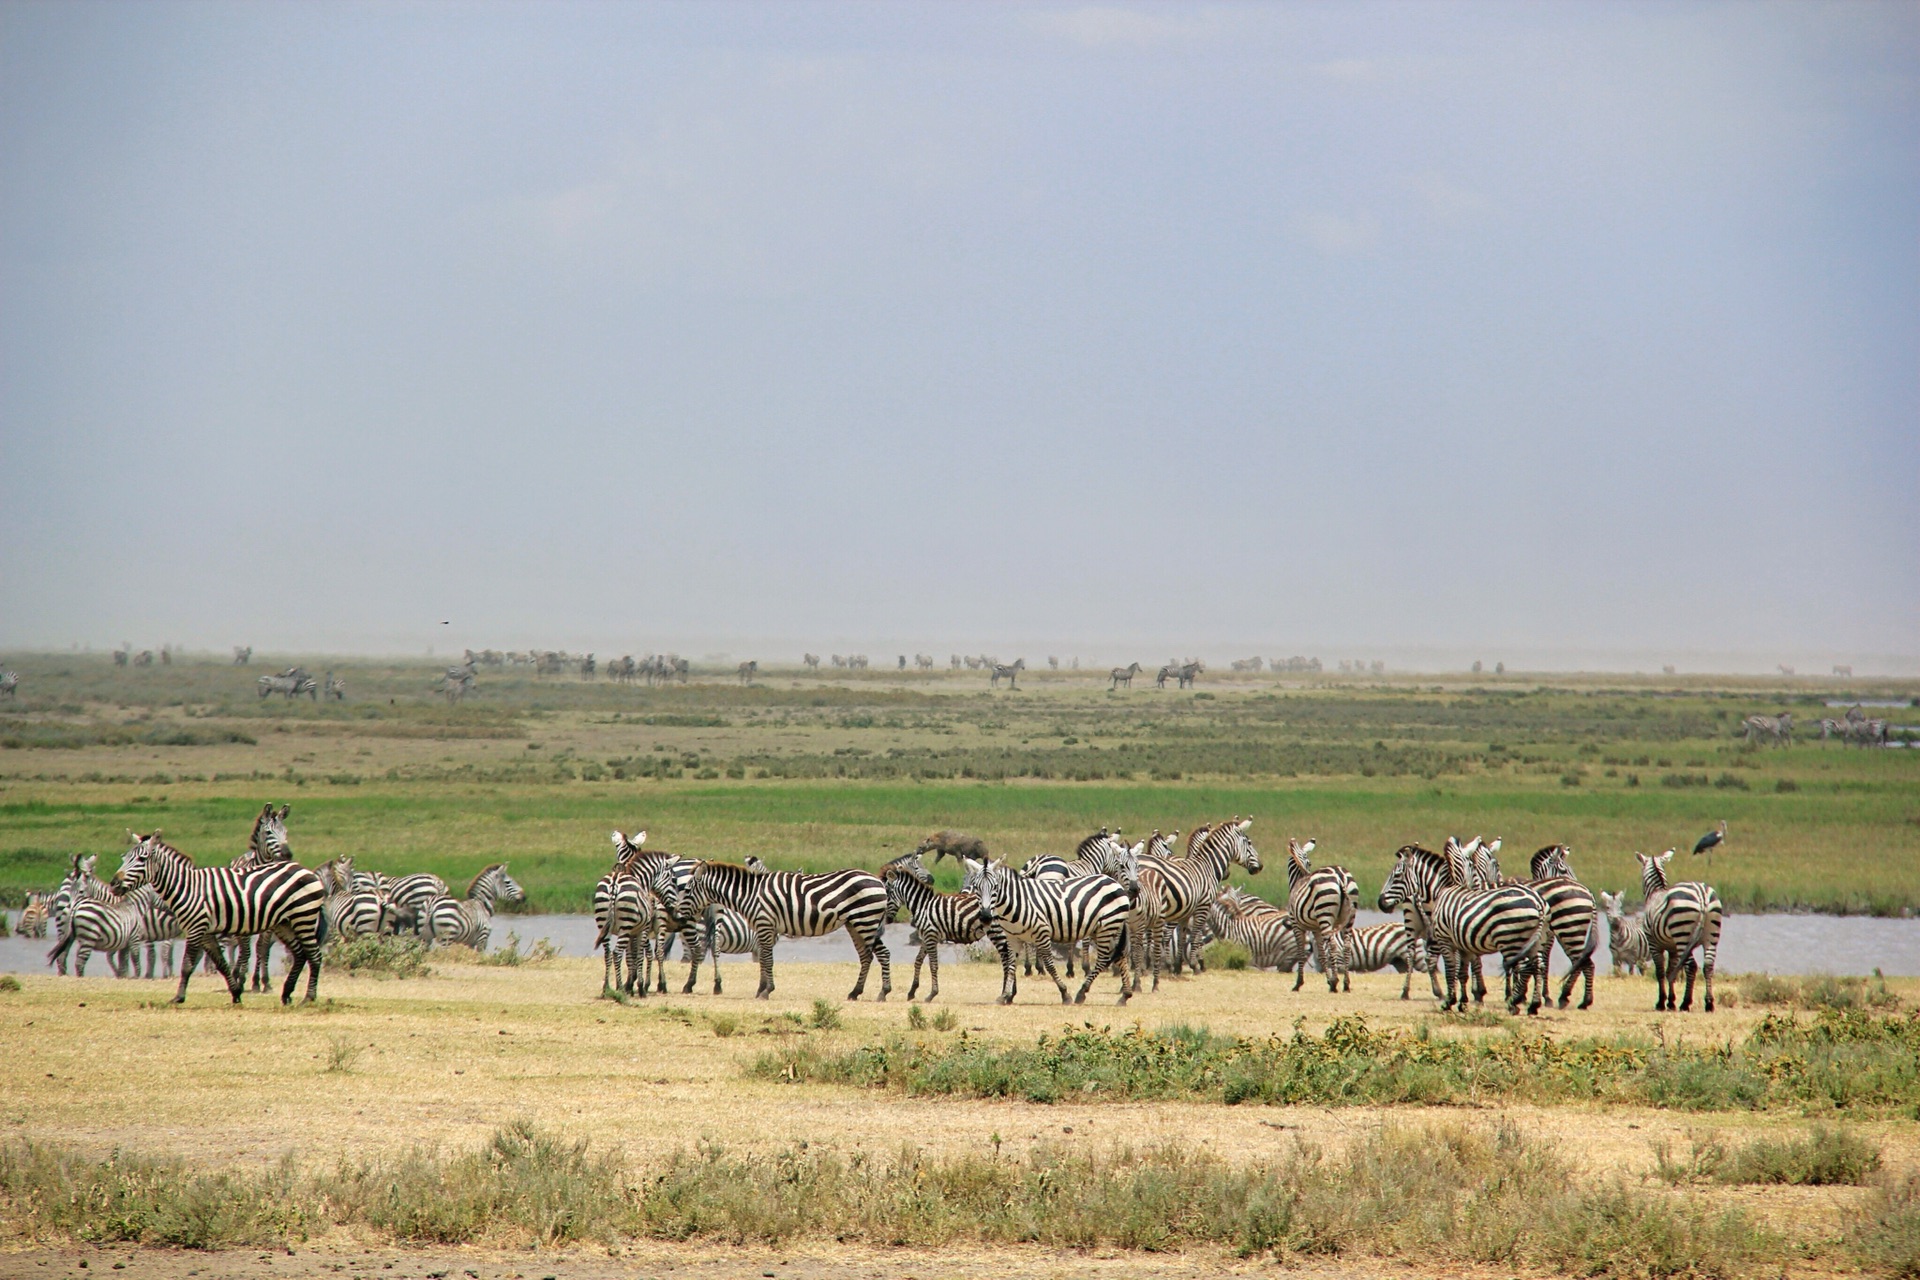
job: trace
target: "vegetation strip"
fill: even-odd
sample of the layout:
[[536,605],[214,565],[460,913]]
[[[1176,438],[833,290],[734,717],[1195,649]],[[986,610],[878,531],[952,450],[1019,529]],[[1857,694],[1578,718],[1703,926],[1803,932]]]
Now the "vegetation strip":
[[1230,1037],[1182,1026],[1153,1031],[1087,1026],[1018,1046],[963,1033],[953,1038],[897,1034],[881,1042],[840,1049],[803,1042],[766,1051],[747,1067],[750,1075],[767,1080],[834,1083],[915,1094],[1021,1098],[1029,1101],[1171,1099],[1325,1105],[1456,1104],[1505,1099],[1534,1103],[1592,1101],[1705,1111],[1793,1108],[1867,1115],[1906,1113],[1920,1118],[1920,1010],[1880,1015],[1859,1009],[1822,1009],[1811,1021],[1771,1012],[1742,1040],[1716,1046],[1629,1037],[1556,1039],[1521,1028],[1493,1036],[1433,1034],[1429,1023],[1412,1031],[1373,1028],[1362,1014],[1337,1017],[1319,1037],[1301,1028],[1263,1038]]
[[962,1241],[1161,1250],[1208,1243],[1251,1255],[1366,1255],[1446,1262],[1543,1266],[1584,1275],[1635,1277],[1740,1275],[1789,1257],[1852,1261],[1898,1270],[1920,1266],[1920,1181],[1882,1178],[1843,1237],[1784,1236],[1738,1208],[1716,1208],[1693,1193],[1648,1190],[1619,1178],[1596,1178],[1552,1144],[1504,1125],[1443,1124],[1387,1127],[1334,1155],[1300,1142],[1271,1161],[1237,1164],[1172,1145],[1086,1156],[1039,1147],[1022,1156],[987,1154],[933,1157],[904,1146],[888,1158],[798,1147],[767,1155],[737,1154],[709,1144],[642,1168],[520,1122],[502,1129],[479,1151],[449,1155],[427,1149],[307,1174],[288,1163],[261,1173],[199,1173],[181,1162],[119,1153],[100,1161],[61,1147],[18,1140],[0,1146],[0,1199],[6,1223],[21,1236],[203,1248],[271,1245],[351,1225],[409,1244],[561,1243],[639,1238],[777,1242],[806,1237],[906,1246]]

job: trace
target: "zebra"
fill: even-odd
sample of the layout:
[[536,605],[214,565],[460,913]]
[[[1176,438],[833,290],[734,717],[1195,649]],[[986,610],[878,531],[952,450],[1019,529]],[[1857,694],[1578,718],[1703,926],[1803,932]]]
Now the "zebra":
[[962,668],[963,662],[961,655],[955,654],[950,654],[950,670],[957,671]]
[[[611,834],[616,853],[615,872],[637,878],[653,893],[657,907],[655,949],[659,962],[656,968],[656,990],[663,995],[667,990],[664,966],[676,935],[682,939],[690,967],[682,994],[691,993],[696,985],[699,965],[707,949],[702,919],[688,906],[687,889],[698,863],[661,850],[643,848],[647,833],[640,829],[631,838],[616,830]],[[752,934],[742,917],[724,906],[714,909],[717,950],[731,955],[753,952],[753,945],[733,946],[743,929]],[[717,964],[714,977],[714,994],[722,990]]]
[[462,701],[476,686],[476,672],[474,666],[470,664],[450,666],[443,673],[441,691],[450,704]]
[[1625,891],[1617,895],[1602,891],[1599,896],[1603,904],[1608,927],[1611,964],[1616,977],[1624,969],[1635,976],[1645,971],[1651,960],[1651,951],[1644,914],[1625,915],[1623,909]]
[[1074,1003],[1082,1003],[1097,976],[1111,965],[1120,979],[1119,1005],[1126,1005],[1132,993],[1127,968],[1128,918],[1133,906],[1124,887],[1108,877],[1093,877],[1064,880],[1020,876],[997,860],[979,863],[968,860],[963,892],[969,889],[977,896],[982,916],[1002,960],[1003,986],[999,1004],[1011,1004],[1018,991],[1010,945],[1015,940],[1031,944],[1065,1004],[1069,999],[1066,986],[1055,969],[1052,958],[1054,946],[1085,940],[1093,943],[1093,953]]
[[916,653],[915,658],[915,666],[921,673],[930,673],[936,664],[932,655]]
[[1204,663],[1198,659],[1191,659],[1179,666],[1176,671],[1178,687],[1183,688],[1191,687],[1197,683],[1197,677],[1205,671]]
[[283,694],[289,701],[304,692],[317,700],[316,685],[310,676],[297,666],[277,675],[263,675],[256,680],[256,687],[259,698],[264,699],[275,693]]
[[941,893],[932,888],[933,880],[917,853],[908,853],[887,863],[879,873],[889,895],[889,917],[903,908],[909,915],[919,949],[914,962],[914,976],[906,997],[910,1002],[916,998],[922,964],[927,963],[930,979],[928,1001],[938,997],[938,949],[941,944],[969,944],[988,936],[987,922],[981,914],[977,898],[963,893]]
[[[882,935],[888,912],[888,889],[878,876],[856,868],[818,874],[770,871],[725,862],[697,861],[685,892],[688,912],[705,916],[711,906],[723,905],[738,911],[753,926],[760,977],[756,999],[766,999],[773,993],[773,948],[778,936],[803,937],[824,936],[845,927],[861,961],[858,979],[847,998],[855,1001],[862,995],[873,959],[879,958],[882,985],[876,999],[883,1002],[891,991],[890,956]],[[712,950],[714,924],[707,916],[708,950]],[[720,987],[716,957],[716,993]]]
[[[1357,884],[1343,866],[1333,865],[1314,869],[1308,856],[1316,844],[1311,839],[1303,845],[1289,837],[1287,871],[1289,884],[1288,913],[1296,928],[1312,938],[1315,959],[1326,976],[1330,992],[1338,992],[1343,979],[1351,983],[1344,970],[1342,952],[1333,946],[1333,936],[1352,925],[1357,908],[1358,894]],[[1297,968],[1294,991],[1300,990],[1305,978],[1304,962]]]
[[[1581,1009],[1591,1008],[1595,965],[1593,957],[1598,947],[1599,910],[1592,893],[1571,874],[1569,851],[1564,845],[1548,845],[1536,851],[1530,859],[1530,879],[1524,882],[1509,880],[1501,875],[1497,855],[1501,840],[1479,843],[1473,854],[1477,888],[1491,888],[1511,883],[1525,883],[1539,893],[1547,905],[1549,926],[1570,966],[1556,1005],[1566,1009],[1575,979],[1585,978]],[[1542,955],[1542,981],[1550,980],[1549,955]]]
[[742,661],[738,666],[737,671],[739,682],[743,685],[751,684],[759,672],[757,660]]
[[116,667],[128,667],[130,655],[129,648],[123,647],[113,651],[113,662]]
[[372,874],[355,871],[351,856],[341,856],[321,865],[314,872],[328,892],[326,908],[330,933],[346,938],[379,934],[385,919],[386,909],[384,894],[372,886]]
[[421,912],[430,941],[444,945],[465,945],[483,953],[487,948],[496,901],[519,902],[525,899],[524,891],[507,873],[504,862],[489,865],[476,875],[463,900],[443,895],[426,904]]
[[137,978],[141,976],[138,951],[143,943],[146,949],[146,978],[156,978],[156,947],[168,978],[174,975],[172,940],[179,936],[179,929],[170,912],[152,889],[144,886],[129,893],[77,901],[48,960],[65,973],[68,949],[75,949],[75,976],[84,977],[87,962],[93,951],[108,953],[116,976]]
[[148,667],[152,666],[154,658],[153,650],[141,650],[133,659],[133,666],[138,667]]
[[[1104,876],[1121,883],[1139,910],[1138,852],[1147,846],[1128,847],[1116,833],[1103,828],[1080,842],[1071,860],[1051,854],[1037,855],[1029,859],[1019,873],[1030,878],[1075,879],[1090,876]],[[1074,978],[1074,950],[1070,947],[1063,951],[1067,978]],[[1034,973],[1034,956],[1023,948],[1024,977]],[[1136,969],[1134,976],[1137,988],[1138,974]],[[1130,938],[1135,935],[1130,927]]]
[[15,926],[15,932],[21,937],[45,938],[48,928],[49,908],[47,896],[36,893],[28,893],[19,920]]
[[17,696],[19,681],[18,673],[9,669],[0,669],[0,696],[12,698]]
[[990,686],[996,687],[1002,678],[1008,679],[1010,688],[1017,689],[1017,677],[1019,672],[1025,669],[1024,658],[1019,658],[1010,664],[992,663],[991,667]]
[[1764,738],[1785,746],[1792,746],[1792,716],[1790,712],[1784,712],[1777,716],[1751,715],[1742,722],[1742,732],[1749,744],[1755,744]]
[[444,879],[431,873],[414,873],[391,880],[385,887],[385,917],[380,931],[398,933],[403,927],[419,935],[425,926],[425,905],[447,895],[448,887]]
[[[1409,929],[1445,962],[1448,983],[1442,1010],[1464,1009],[1468,993],[1467,971],[1480,956],[1498,950],[1516,979],[1508,994],[1509,1013],[1515,1013],[1542,965],[1539,956],[1551,942],[1544,901],[1529,887],[1510,884],[1491,889],[1474,889],[1472,859],[1475,844],[1464,847],[1450,837],[1444,857],[1414,845],[1402,847],[1378,899],[1381,910],[1410,909]],[[1541,1000],[1541,982],[1534,982],[1529,1014],[1537,1013]],[[1480,983],[1475,984],[1474,1000],[1481,999]]]
[[344,701],[346,694],[346,682],[342,679],[336,678],[330,670],[326,674],[321,693],[321,700]]
[[1873,718],[1849,722],[1847,727],[1844,740],[1849,743],[1857,743],[1863,747],[1877,745],[1885,747],[1888,743],[1889,723],[1886,719]]
[[[1655,1010],[1691,1011],[1696,969],[1693,952],[1701,949],[1700,969],[1705,983],[1704,1012],[1714,1012],[1713,981],[1724,907],[1714,887],[1697,881],[1668,885],[1664,868],[1673,855],[1672,849],[1656,858],[1635,852],[1642,866],[1646,901],[1642,915],[1652,963],[1659,991]],[[1686,993],[1677,1006],[1673,1002],[1681,966],[1686,970]]]
[[[648,993],[651,969],[656,953],[660,911],[655,895],[636,877],[615,869],[604,875],[596,885],[593,902],[598,929],[595,945],[604,951],[603,994],[618,990],[644,998]],[[627,969],[625,979],[620,978],[623,958]]]
[[1853,677],[1853,667],[1849,664],[1835,664],[1832,668],[1832,675],[1836,677],[1845,678],[1849,679]]
[[1841,737],[1844,743],[1849,726],[1842,721],[1829,718],[1822,718],[1819,722],[1820,736],[1823,743],[1836,736]]
[[1339,966],[1343,976],[1343,990],[1350,991],[1350,973],[1356,971],[1367,973],[1390,967],[1405,975],[1401,999],[1409,1000],[1412,977],[1416,971],[1428,974],[1434,997],[1442,996],[1437,966],[1423,941],[1416,938],[1403,922],[1387,922],[1358,928],[1350,926],[1333,935],[1330,948],[1339,958]]
[[1231,821],[1197,826],[1188,834],[1185,852],[1177,858],[1153,855],[1154,840],[1150,837],[1148,853],[1139,859],[1139,896],[1145,908],[1143,923],[1148,933],[1145,943],[1155,990],[1168,952],[1167,930],[1180,927],[1191,933],[1197,918],[1203,914],[1229,876],[1231,865],[1238,864],[1250,874],[1259,874],[1263,864],[1247,833],[1253,820],[1236,817]]
[[579,661],[579,669],[580,679],[589,680],[594,678],[596,673],[596,662],[594,653],[590,652]]
[[[286,833],[286,821],[291,806],[283,804],[278,810],[269,802],[256,817],[249,836],[247,850],[228,865],[236,872],[249,872],[274,864],[288,862],[292,856]],[[264,933],[247,944],[246,950],[257,944],[249,988],[257,993],[270,990],[270,951],[273,939]]]
[[249,666],[253,651],[251,646],[241,646],[235,645],[233,649],[233,665]]
[[1221,890],[1209,908],[1214,932],[1218,937],[1247,946],[1252,964],[1255,968],[1290,970],[1304,962],[1308,953],[1308,943],[1287,912],[1242,889],[1235,887]]
[[1160,667],[1157,673],[1155,682],[1156,688],[1163,689],[1170,678],[1176,678],[1179,670],[1178,664],[1170,663]]
[[803,655],[803,665],[808,668],[810,672],[817,674],[821,660],[820,655],[809,652]]
[[[305,1002],[315,1001],[326,929],[324,888],[314,873],[289,860],[246,872],[221,867],[199,868],[183,853],[162,841],[159,831],[137,839],[122,861],[115,883],[125,892],[149,883],[175,917],[186,942],[174,1004],[184,1003],[190,977],[202,954],[209,955],[227,982],[233,1004],[240,1004],[252,935],[269,932],[288,946],[294,955],[280,998],[289,1005],[303,966],[309,974]],[[217,948],[219,937],[242,936],[239,968],[231,970]]]
[[1142,665],[1137,661],[1133,661],[1126,667],[1117,667],[1110,670],[1110,692],[1116,691],[1119,686],[1124,685],[1131,689],[1133,677],[1143,670]]

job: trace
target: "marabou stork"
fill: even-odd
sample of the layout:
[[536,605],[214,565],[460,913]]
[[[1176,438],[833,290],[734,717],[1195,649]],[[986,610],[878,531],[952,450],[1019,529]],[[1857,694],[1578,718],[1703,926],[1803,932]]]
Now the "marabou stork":
[[1696,843],[1692,851],[1695,856],[1707,853],[1710,867],[1712,850],[1723,843],[1727,834],[1727,822],[1723,820],[1718,823],[1717,829],[1702,836]]

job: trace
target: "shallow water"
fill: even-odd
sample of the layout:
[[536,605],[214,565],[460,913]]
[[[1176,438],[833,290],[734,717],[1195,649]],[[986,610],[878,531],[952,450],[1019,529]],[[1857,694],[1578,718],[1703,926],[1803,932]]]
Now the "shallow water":
[[[1779,974],[1825,973],[1863,975],[1878,969],[1889,976],[1920,976],[1920,918],[1895,919],[1852,916],[1765,914],[1727,916],[1718,955],[1719,973],[1768,972]],[[590,956],[596,928],[589,915],[535,915],[495,918],[493,944],[502,946],[510,933],[518,935],[523,950],[544,937],[567,956]],[[821,938],[781,940],[776,952],[777,961],[854,961],[853,947],[844,932]],[[0,971],[22,973],[52,972],[43,959],[52,941],[11,937],[0,940]],[[887,930],[887,944],[896,964],[911,965],[913,953],[907,942],[908,925],[896,923]],[[1362,925],[1396,918],[1365,910],[1359,914]],[[88,967],[92,975],[111,973],[103,958],[97,956]],[[752,963],[747,957],[725,957],[730,967]],[[951,950],[943,949],[942,960],[951,959]]]

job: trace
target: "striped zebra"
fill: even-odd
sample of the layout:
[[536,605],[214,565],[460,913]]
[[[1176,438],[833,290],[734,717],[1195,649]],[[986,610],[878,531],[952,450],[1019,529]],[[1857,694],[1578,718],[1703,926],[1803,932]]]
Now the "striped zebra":
[[430,903],[448,895],[448,885],[442,878],[431,873],[415,873],[391,879],[385,887],[385,901],[386,915],[381,931],[397,933],[405,929],[418,935],[424,932],[426,922],[425,907]]
[[1246,946],[1250,954],[1250,962],[1255,968],[1289,971],[1306,961],[1309,949],[1307,938],[1296,928],[1287,912],[1242,889],[1235,887],[1220,891],[1210,909],[1216,936]]
[[439,691],[445,696],[450,704],[462,701],[475,687],[477,676],[474,664],[468,664],[447,667],[443,674]]
[[988,936],[987,922],[980,912],[977,897],[961,893],[942,893],[933,889],[933,879],[916,852],[889,861],[879,873],[889,895],[889,919],[899,910],[907,911],[919,949],[915,959],[913,979],[906,997],[910,1002],[916,998],[923,961],[927,964],[930,980],[928,1000],[938,999],[938,948],[941,944],[966,945]]
[[276,675],[263,675],[257,679],[256,686],[259,698],[264,699],[275,693],[282,694],[289,700],[303,693],[317,699],[316,684],[310,676],[299,668],[295,667]]
[[1624,913],[1625,892],[1615,895],[1602,891],[1600,895],[1608,926],[1611,963],[1616,977],[1624,970],[1636,975],[1644,972],[1651,962],[1651,947],[1647,936],[1645,916],[1639,913],[1629,916]]
[[1118,1003],[1125,1006],[1131,994],[1127,971],[1127,920],[1133,906],[1124,887],[1105,876],[1063,880],[1023,877],[996,860],[982,863],[967,862],[968,878],[962,890],[975,893],[995,946],[1002,956],[1003,990],[998,1003],[1011,1004],[1018,990],[1010,947],[1015,940],[1032,945],[1065,1004],[1068,992],[1053,965],[1053,947],[1085,940],[1094,943],[1094,953],[1074,1003],[1083,1003],[1096,977],[1109,966],[1115,968],[1122,984]]
[[1206,912],[1236,863],[1250,874],[1258,874],[1264,864],[1247,834],[1253,820],[1236,817],[1230,821],[1198,826],[1188,833],[1185,852],[1178,857],[1164,857],[1153,852],[1158,847],[1150,836],[1148,852],[1139,858],[1139,898],[1144,905],[1143,924],[1150,934],[1145,943],[1156,989],[1169,952],[1169,929],[1182,929],[1191,938],[1198,918]]
[[[646,833],[643,829],[630,838],[617,831],[612,833],[616,854],[615,871],[638,878],[653,892],[658,910],[655,944],[657,992],[664,994],[667,990],[664,967],[676,936],[681,939],[690,966],[682,994],[693,992],[701,962],[706,953],[705,922],[689,905],[687,891],[698,862],[657,849],[644,849]],[[738,913],[720,906],[713,913],[716,940],[721,954],[746,954],[754,951],[754,946],[736,947],[725,944],[738,941],[742,927],[752,932]],[[720,994],[720,976],[716,965],[713,993]]]
[[153,889],[144,886],[129,893],[77,901],[58,942],[48,958],[64,975],[69,948],[74,952],[76,976],[84,977],[89,956],[96,951],[107,954],[117,977],[142,977],[138,951],[144,945],[146,952],[146,978],[160,977],[156,969],[156,948],[163,963],[166,977],[172,977],[174,968],[172,940],[180,936],[179,926]]
[[12,698],[17,696],[19,681],[18,673],[12,670],[0,669],[0,697]]
[[251,646],[241,646],[235,645],[233,649],[233,665],[249,665],[253,651]]
[[1110,692],[1114,691],[1123,684],[1131,690],[1133,678],[1144,669],[1139,662],[1135,661],[1125,668],[1117,667],[1110,670]]
[[386,915],[386,903],[383,894],[376,889],[365,886],[372,881],[354,870],[352,857],[343,855],[314,870],[328,892],[326,911],[330,932],[346,939],[379,934]]
[[1022,657],[1009,664],[995,662],[991,664],[990,686],[996,687],[1002,678],[1008,680],[1010,688],[1017,689],[1017,675],[1027,667]]
[[[1308,856],[1316,843],[1310,839],[1303,845],[1289,837],[1287,871],[1289,886],[1287,911],[1295,927],[1311,938],[1316,963],[1326,975],[1330,992],[1338,992],[1344,979],[1350,990],[1350,980],[1344,970],[1341,950],[1333,945],[1333,936],[1352,925],[1358,905],[1358,886],[1345,868],[1335,864],[1315,869]],[[1305,963],[1296,968],[1295,992],[1304,985]]]
[[1792,746],[1792,713],[1783,713],[1778,716],[1751,715],[1742,722],[1742,733],[1750,745],[1765,739],[1786,746]]
[[[1107,859],[1118,860],[1117,840],[1103,830],[1082,841],[1071,861],[1052,854],[1041,854],[1029,859],[1020,874],[1060,879],[1092,874],[1106,874]],[[991,856],[985,843],[979,838],[949,828],[929,835],[913,850],[917,857],[933,852],[935,863],[949,856],[964,865],[969,861],[985,863]],[[1020,958],[1024,976],[1032,976],[1039,966],[1035,952],[1024,944],[1009,944]],[[1068,977],[1074,977],[1074,951],[1070,948],[1056,949],[1056,959],[1064,959]]]
[[321,700],[344,701],[346,694],[346,681],[342,678],[336,678],[330,670],[326,673],[321,692]]
[[[1530,879],[1520,882],[1502,876],[1497,857],[1501,841],[1480,842],[1473,855],[1477,888],[1491,888],[1510,883],[1523,883],[1535,890],[1547,904],[1549,926],[1570,967],[1557,1000],[1557,1008],[1567,1008],[1575,979],[1585,979],[1581,1009],[1591,1008],[1596,954],[1599,943],[1599,909],[1592,892],[1572,875],[1569,850],[1563,845],[1548,845],[1536,851],[1530,859]],[[1542,955],[1542,981],[1550,981],[1550,955]]]
[[[326,927],[323,911],[326,893],[315,874],[289,860],[242,873],[227,867],[199,868],[183,853],[162,841],[159,831],[138,839],[123,859],[115,884],[127,892],[149,883],[177,920],[187,944],[174,1003],[184,1003],[190,977],[203,954],[209,955],[227,982],[233,1003],[240,1004],[252,935],[269,932],[287,945],[294,955],[282,992],[282,1004],[290,1003],[303,966],[309,974],[305,1001],[315,1001]],[[219,938],[233,935],[243,937],[239,969],[230,969],[217,947]]]
[[738,663],[737,674],[739,683],[743,685],[750,685],[758,676],[758,665],[757,660],[749,660]]
[[[1542,999],[1541,954],[1551,943],[1544,901],[1529,887],[1510,884],[1491,889],[1474,888],[1473,853],[1478,842],[1464,847],[1450,837],[1444,857],[1413,845],[1401,848],[1380,895],[1380,909],[1410,908],[1409,931],[1423,938],[1447,968],[1447,990],[1442,1009],[1465,1008],[1468,992],[1467,974],[1482,955],[1499,952],[1513,977],[1507,1000],[1509,1012],[1516,1014],[1533,978],[1529,1014],[1537,1013]],[[1475,1002],[1483,997],[1482,984],[1475,983]]]
[[[854,945],[860,962],[859,976],[847,999],[856,1000],[862,996],[873,960],[878,957],[882,984],[876,999],[883,1002],[891,991],[890,956],[882,934],[888,913],[888,889],[877,875],[856,868],[817,874],[773,871],[724,862],[696,861],[685,899],[690,912],[708,919],[707,951],[712,952],[714,939],[709,908],[721,904],[744,915],[754,930],[760,977],[756,998],[767,999],[773,991],[773,950],[777,937],[820,937],[845,928]],[[718,961],[715,956],[715,992],[719,991]]]
[[[73,855],[67,875],[51,900],[49,915],[57,945],[45,957],[63,977],[67,972],[67,959],[78,919],[86,917],[84,929],[95,940],[84,951],[107,950],[116,976],[138,975],[138,964],[131,940],[108,948],[101,940],[117,932],[125,933],[128,927],[101,919],[100,910],[116,911],[124,906],[124,896],[96,876],[97,855]],[[148,943],[148,968],[150,977],[155,961],[153,942]],[[170,945],[166,957],[169,976],[172,964]],[[177,938],[177,931],[165,935]]]
[[1343,979],[1343,990],[1350,991],[1350,972],[1375,972],[1389,967],[1405,975],[1401,999],[1409,1000],[1412,976],[1416,971],[1428,974],[1434,997],[1442,998],[1438,968],[1425,944],[1401,922],[1388,922],[1356,928],[1350,926],[1331,936],[1331,950],[1338,956]]
[[50,910],[47,895],[28,893],[19,919],[14,930],[21,937],[43,938],[47,935]]
[[[230,862],[230,869],[243,873],[291,860],[292,855],[286,832],[286,822],[291,806],[284,804],[277,809],[269,802],[256,817],[250,833],[246,852]],[[270,989],[270,953],[273,938],[262,933],[244,947],[253,954],[250,991],[265,992]]]
[[504,862],[487,865],[474,877],[464,898],[457,899],[443,894],[421,908],[426,933],[431,942],[443,945],[464,945],[484,953],[489,943],[491,922],[497,901],[519,902],[525,899],[524,890],[508,875]]
[[[1655,1010],[1691,1011],[1696,969],[1693,952],[1699,948],[1705,987],[1704,1012],[1714,1010],[1713,980],[1725,907],[1712,886],[1699,882],[1666,883],[1665,866],[1674,854],[1672,849],[1656,858],[1635,852],[1642,866],[1646,902],[1643,911],[1645,933],[1659,991]],[[1674,1001],[1679,969],[1684,966],[1686,974],[1686,993],[1677,1006]]]
[[615,870],[601,877],[594,890],[593,908],[597,926],[595,945],[603,951],[603,995],[617,990],[643,998],[648,994],[651,971],[656,956],[660,909],[654,894],[638,877]]

